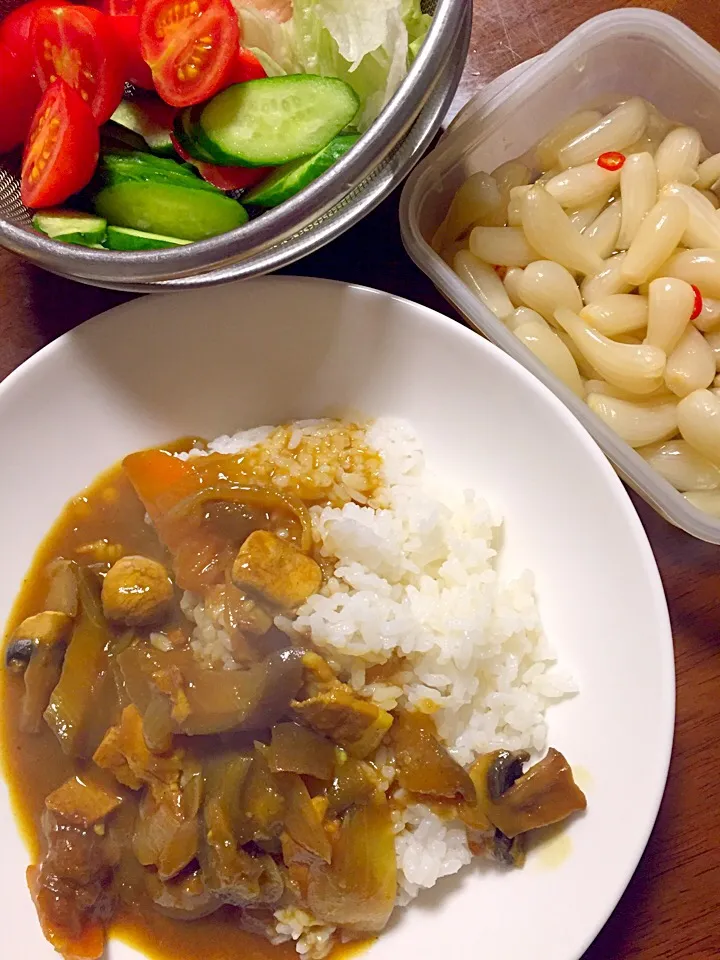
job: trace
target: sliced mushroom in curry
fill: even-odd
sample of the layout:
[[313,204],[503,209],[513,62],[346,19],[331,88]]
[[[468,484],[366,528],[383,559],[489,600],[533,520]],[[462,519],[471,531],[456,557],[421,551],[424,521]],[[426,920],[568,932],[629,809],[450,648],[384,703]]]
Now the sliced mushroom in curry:
[[[273,957],[284,951],[261,938],[273,929],[275,911],[297,907],[348,939],[375,935],[386,925],[397,899],[396,816],[409,803],[425,803],[442,818],[465,824],[473,853],[520,865],[527,831],[564,819],[586,805],[566,760],[556,751],[527,769],[528,755],[498,751],[479,757],[465,770],[440,740],[432,717],[403,705],[386,710],[349,684],[350,677],[291,630],[279,630],[332,573],[332,563],[314,546],[310,510],[334,502],[328,487],[313,488],[307,472],[283,486],[257,457],[219,454],[183,460],[167,449],[132,454],[68,506],[40,551],[4,645],[7,747],[15,790],[40,853],[27,878],[46,937],[67,960],[97,960],[104,951],[108,930],[121,929],[146,945],[163,943],[166,957],[204,958],[211,942],[218,960],[240,956]],[[377,455],[368,451],[367,478],[377,477]],[[378,678],[403,665],[391,662],[374,667]]]

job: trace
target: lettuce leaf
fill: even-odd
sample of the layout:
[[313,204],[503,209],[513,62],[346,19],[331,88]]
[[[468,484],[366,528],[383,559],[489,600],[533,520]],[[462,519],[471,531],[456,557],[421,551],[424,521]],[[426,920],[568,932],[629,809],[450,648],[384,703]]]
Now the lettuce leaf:
[[269,75],[298,72],[337,77],[351,85],[361,99],[361,107],[355,124],[362,133],[374,121],[400,85],[430,26],[431,16],[422,13],[420,0],[294,0],[292,19],[281,24],[267,18],[241,0],[232,0],[243,26],[243,43],[258,56]]
[[[359,67],[364,57],[383,48],[389,49],[394,45],[388,34],[396,32],[398,22],[402,20],[400,3],[396,0],[365,0],[361,2],[354,0],[304,0],[300,0],[301,9],[306,3],[307,14],[329,33],[335,42],[339,55],[350,64],[352,72]],[[295,9],[299,6],[296,0]]]
[[420,0],[405,0],[402,4],[402,17],[408,32],[410,61],[416,56],[426,36],[432,21],[431,15],[422,13]]
[[411,42],[422,42],[430,22],[421,12],[418,0],[294,0],[294,14],[295,38],[298,57],[304,71],[338,77],[349,83],[360,97],[361,106],[357,121],[358,128],[363,131],[374,121],[402,82],[412,59]]

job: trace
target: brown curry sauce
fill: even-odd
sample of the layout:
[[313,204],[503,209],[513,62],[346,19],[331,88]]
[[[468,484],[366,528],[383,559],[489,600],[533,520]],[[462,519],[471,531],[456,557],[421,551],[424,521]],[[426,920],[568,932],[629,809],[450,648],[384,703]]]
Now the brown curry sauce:
[[[36,553],[8,621],[7,637],[19,622],[43,607],[46,584],[45,568],[57,556],[72,556],[82,545],[102,540],[124,544],[128,551],[165,561],[167,557],[152,527],[144,523],[144,510],[119,464],[102,474],[80,495],[69,502]],[[161,915],[145,897],[138,897],[131,909],[121,901],[110,927],[110,934],[155,960],[238,960],[288,960],[297,956],[293,943],[274,946],[261,937],[243,930],[237,923],[237,908],[224,907],[207,917],[186,922]],[[38,862],[42,851],[41,819],[47,795],[77,771],[77,761],[63,754],[52,731],[45,723],[38,734],[23,733],[18,726],[24,679],[0,669],[0,758],[18,823],[33,863]],[[364,948],[367,940],[336,948],[332,957],[350,957]],[[173,449],[187,449],[191,442],[179,442]]]

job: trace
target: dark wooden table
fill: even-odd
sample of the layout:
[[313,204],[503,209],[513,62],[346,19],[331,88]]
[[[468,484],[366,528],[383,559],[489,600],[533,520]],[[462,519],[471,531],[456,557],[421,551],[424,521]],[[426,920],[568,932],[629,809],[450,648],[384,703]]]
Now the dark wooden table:
[[[668,596],[675,638],[678,693],[675,748],[667,790],[657,824],[640,866],[613,915],[583,960],[710,960],[720,955],[720,549],[696,541],[666,524],[639,500],[636,504],[655,551]],[[623,6],[647,6],[675,15],[720,48],[720,15],[717,0],[640,0],[634,4],[616,0],[475,0],[474,30],[470,56],[458,96],[461,100],[510,67],[549,48],[570,30],[597,13]],[[130,297],[57,279],[0,250],[0,380],[48,341],[95,314]],[[396,194],[363,222],[331,246],[300,263],[291,272],[354,281],[418,300],[448,314],[452,311],[404,253],[399,237]],[[628,746],[641,750],[628,730]]]

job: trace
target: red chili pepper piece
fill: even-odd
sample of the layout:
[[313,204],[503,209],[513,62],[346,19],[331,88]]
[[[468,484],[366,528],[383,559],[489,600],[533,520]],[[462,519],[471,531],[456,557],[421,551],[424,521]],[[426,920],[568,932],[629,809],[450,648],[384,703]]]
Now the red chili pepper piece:
[[606,170],[613,172],[621,169],[626,161],[625,155],[619,152],[611,151],[602,154],[597,158],[597,165]]
[[698,318],[703,309],[703,298],[700,289],[695,285],[691,285],[695,296],[693,311],[689,320],[693,321]]

